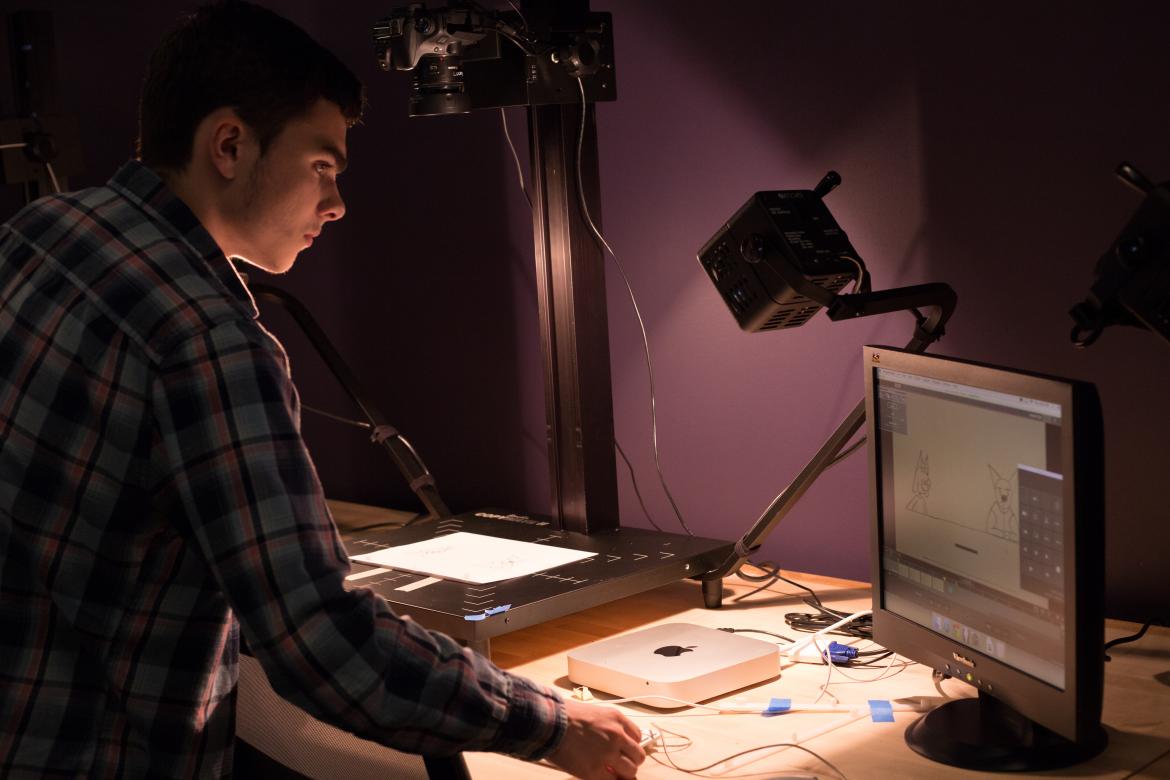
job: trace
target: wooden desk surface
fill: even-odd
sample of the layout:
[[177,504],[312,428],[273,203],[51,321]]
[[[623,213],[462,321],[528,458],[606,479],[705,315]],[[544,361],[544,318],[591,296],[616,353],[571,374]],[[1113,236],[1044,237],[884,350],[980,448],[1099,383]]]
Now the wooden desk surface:
[[[706,626],[763,629],[793,636],[782,618],[787,611],[808,611],[796,590],[782,583],[750,596],[753,585],[734,577],[726,580],[723,609],[704,610],[698,583],[684,581],[492,639],[492,659],[498,666],[552,686],[570,697],[574,686],[566,677],[568,650],[588,642],[662,623],[687,622]],[[1113,648],[1107,668],[1103,718],[1110,738],[1108,750],[1084,765],[1039,775],[1045,777],[1170,778],[1170,629],[1153,628],[1141,641]],[[689,748],[670,751],[669,758],[684,768],[700,767],[747,748],[796,740],[845,720],[843,713],[796,713],[768,718],[757,715],[722,715],[683,710],[668,713],[634,704],[618,705],[640,725],[656,724],[693,740]],[[720,699],[718,703],[761,702],[777,696],[797,703],[831,700],[819,688],[828,680],[830,693],[846,704],[914,696],[972,696],[974,689],[950,679],[937,689],[929,669],[922,666],[840,670],[814,664],[786,665],[778,680]],[[897,711],[894,723],[873,723],[867,716],[802,742],[831,762],[849,779],[900,778],[1001,777],[934,764],[912,752],[904,743],[903,731],[919,714]],[[829,778],[841,776],[811,755],[795,749],[760,752],[760,758],[719,777],[771,777],[795,775]],[[484,753],[469,753],[466,760],[475,780],[548,780],[565,776],[551,767]],[[797,579],[817,591],[827,605],[850,611],[869,608],[869,584],[798,574]],[[404,515],[331,501],[338,526],[356,525]],[[692,776],[654,761],[668,759],[658,750],[641,766],[639,778],[680,778]],[[1129,623],[1109,621],[1107,639],[1133,633],[1138,627]]]

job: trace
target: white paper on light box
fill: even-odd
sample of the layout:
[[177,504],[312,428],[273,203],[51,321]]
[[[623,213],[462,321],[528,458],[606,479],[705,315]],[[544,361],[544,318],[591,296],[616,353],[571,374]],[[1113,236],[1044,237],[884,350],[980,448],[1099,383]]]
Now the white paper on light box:
[[350,557],[352,561],[473,584],[486,584],[535,573],[593,557],[596,553],[465,532],[457,532],[414,543],[391,547],[374,552]]

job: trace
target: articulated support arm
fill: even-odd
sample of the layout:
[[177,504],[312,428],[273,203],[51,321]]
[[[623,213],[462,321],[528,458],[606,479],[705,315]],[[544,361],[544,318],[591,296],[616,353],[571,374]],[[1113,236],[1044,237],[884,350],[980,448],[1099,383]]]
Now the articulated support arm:
[[367,419],[372,430],[371,441],[386,448],[398,469],[427,510],[430,517],[438,518],[451,515],[449,509],[438,493],[434,478],[409,442],[395,429],[387,423],[384,416],[363,393],[356,378],[307,309],[300,301],[285,291],[269,285],[253,283],[248,286],[255,299],[276,303],[288,311],[308,338],[341,386]]
[[[954,291],[946,284],[934,283],[874,292],[845,295],[835,295],[797,275],[785,280],[803,294],[826,307],[831,320],[840,320],[904,310],[912,311],[917,319],[914,335],[905,348],[910,351],[921,352],[943,335],[945,324],[953,312],[957,300]],[[738,570],[826,468],[836,460],[847,443],[861,428],[866,417],[863,400],[854,408],[797,476],[766,509],[749,531],[736,543],[734,551],[721,565],[701,576],[705,606],[716,609],[722,600],[719,580]],[[920,313],[920,308],[933,310],[927,317]]]

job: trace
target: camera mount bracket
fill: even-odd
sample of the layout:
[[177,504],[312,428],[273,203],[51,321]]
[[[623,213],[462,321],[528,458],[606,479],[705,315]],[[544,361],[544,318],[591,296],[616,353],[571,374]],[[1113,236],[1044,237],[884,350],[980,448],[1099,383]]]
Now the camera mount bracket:
[[[709,608],[719,608],[721,600],[721,580],[739,568],[787,514],[821,474],[839,458],[846,444],[859,431],[865,420],[865,406],[862,400],[850,412],[796,477],[771,503],[747,532],[735,543],[734,550],[719,566],[702,575],[704,604]],[[829,317],[834,321],[904,310],[913,311],[917,322],[913,336],[905,348],[913,352],[921,352],[943,335],[945,324],[953,312],[957,299],[952,287],[942,283],[931,283],[875,292],[845,295],[818,295],[828,310]],[[931,315],[924,317],[918,308],[932,308]],[[808,285],[822,292],[816,285]]]

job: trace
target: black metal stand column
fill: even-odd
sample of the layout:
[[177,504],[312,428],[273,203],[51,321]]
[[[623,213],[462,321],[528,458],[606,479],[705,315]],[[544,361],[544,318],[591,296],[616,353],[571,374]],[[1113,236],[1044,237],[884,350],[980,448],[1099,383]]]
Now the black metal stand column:
[[[541,335],[545,374],[545,389],[553,510],[563,530],[587,533],[619,527],[604,271],[604,256],[581,213],[577,188],[577,143],[582,106],[573,104],[529,107],[528,112],[532,172],[533,218]],[[581,161],[582,187],[595,223],[600,221],[598,168],[593,104],[585,108],[585,139]]]

